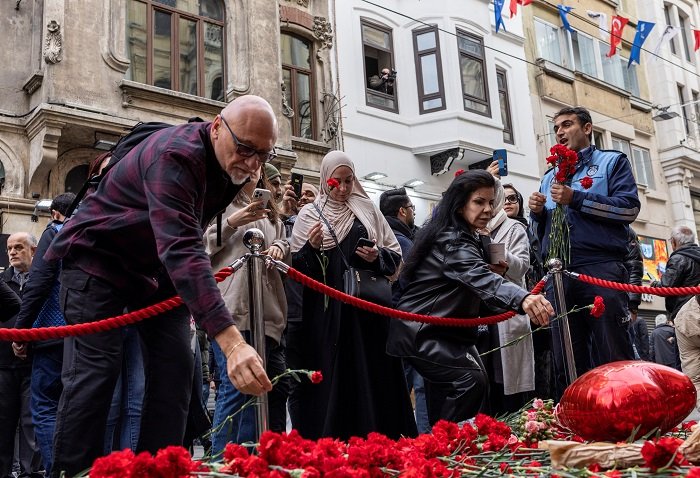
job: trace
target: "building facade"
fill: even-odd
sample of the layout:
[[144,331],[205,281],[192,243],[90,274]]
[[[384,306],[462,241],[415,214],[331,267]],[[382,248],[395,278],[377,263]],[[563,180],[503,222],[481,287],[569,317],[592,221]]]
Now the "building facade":
[[[537,153],[535,138],[532,132],[532,112],[528,97],[526,64],[523,60],[525,39],[520,16],[506,20],[506,28],[496,33],[493,3],[482,0],[445,0],[438,2],[405,2],[394,0],[378,3],[355,0],[334,1],[335,17],[344,21],[337,21],[337,44],[344,148],[354,161],[365,189],[375,197],[388,188],[406,185],[417,210],[418,224],[426,219],[454,176],[454,172],[492,157],[494,149],[507,150],[509,174],[504,180],[513,183],[526,196],[538,186]],[[395,81],[381,81],[381,71],[395,71]]]
[[68,191],[76,192],[87,177],[87,164],[138,122],[155,121],[182,123],[195,116],[211,121],[229,101],[242,94],[257,94],[269,100],[277,115],[281,131],[276,146],[279,156],[276,164],[286,176],[294,166],[316,183],[320,160],[328,150],[339,146],[340,114],[335,82],[333,19],[329,18],[328,2],[248,0],[88,0],[76,3],[63,0],[22,0],[0,3],[0,38],[6,47],[0,50],[0,88],[3,98],[0,108],[0,175],[1,233],[5,236],[16,231],[42,232],[47,216],[34,223],[29,220],[37,201]]
[[[632,43],[641,13],[636,11],[638,2],[609,0],[580,0],[567,16],[571,29],[565,29],[556,3],[546,0],[534,0],[529,8],[524,9],[527,58],[533,63],[528,68],[530,90],[534,113],[534,128],[537,136],[539,157],[543,158],[555,141],[552,118],[555,112],[565,106],[583,106],[590,110],[593,121],[593,141],[598,148],[624,151],[630,160],[638,186],[641,210],[633,226],[640,238],[645,259],[645,284],[650,277],[656,278],[663,269],[668,253],[666,240],[674,223],[668,198],[669,184],[662,165],[655,135],[651,92],[654,88],[654,72],[635,64],[628,67]],[[623,38],[614,55],[610,56],[611,22],[615,14],[630,19],[623,32]],[[663,298],[645,295],[639,312],[646,318],[652,318],[655,314],[664,310]],[[644,48],[654,44],[655,39],[652,33]],[[545,162],[537,163],[542,174],[546,168]],[[648,63],[651,59],[643,52],[642,63]]]

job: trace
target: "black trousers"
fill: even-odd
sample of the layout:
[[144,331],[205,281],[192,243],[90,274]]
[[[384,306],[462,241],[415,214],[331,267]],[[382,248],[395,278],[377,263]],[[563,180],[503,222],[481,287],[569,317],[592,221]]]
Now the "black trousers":
[[404,360],[408,362],[423,376],[424,380],[429,422],[431,426],[441,419],[457,423],[473,417],[479,412],[488,393],[488,380],[475,345],[466,348],[466,354],[458,361],[450,363],[440,363],[416,357],[405,357]]
[[[51,476],[58,477],[63,470],[70,477],[91,466],[94,460],[102,455],[108,413],[115,385],[121,369],[122,357],[122,342],[120,329],[78,337],[65,339],[62,378],[64,389],[59,403],[54,440],[54,464]],[[174,310],[140,322],[138,326],[144,345],[146,386],[138,450],[154,452],[168,445],[182,445],[191,395],[194,363],[190,347],[188,310],[182,306]],[[135,310],[146,304],[133,303],[107,282],[74,268],[64,261],[60,302],[68,324],[87,323],[121,314],[126,310]],[[153,303],[172,295],[172,290],[162,290],[148,302]]]
[[[0,369],[0,477],[12,477],[13,457],[18,454],[22,476],[40,476],[38,472],[42,469],[40,455],[35,440],[30,407],[30,377],[31,369],[27,367]],[[15,441],[19,427],[19,451],[15,453]]]

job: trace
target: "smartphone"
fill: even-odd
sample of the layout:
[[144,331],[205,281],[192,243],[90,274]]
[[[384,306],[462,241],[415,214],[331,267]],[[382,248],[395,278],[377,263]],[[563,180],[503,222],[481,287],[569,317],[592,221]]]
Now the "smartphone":
[[359,248],[360,247],[374,247],[375,245],[374,241],[372,241],[366,238],[360,238],[357,243],[355,249]]
[[292,187],[298,201],[301,197],[302,193],[302,185],[304,177],[302,174],[292,172],[291,175],[291,183]]
[[507,150],[503,149],[497,149],[493,151],[493,161],[498,161],[499,169],[499,176],[503,177],[508,175],[507,152]]
[[266,209],[267,205],[272,199],[272,194],[269,190],[260,188],[256,188],[253,193],[252,197],[252,201],[255,202],[263,200],[262,205],[257,209]]

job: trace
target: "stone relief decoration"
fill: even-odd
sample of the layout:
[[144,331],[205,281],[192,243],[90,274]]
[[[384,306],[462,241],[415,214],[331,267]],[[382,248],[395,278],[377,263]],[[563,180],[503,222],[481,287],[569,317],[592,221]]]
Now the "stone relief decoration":
[[[309,0],[296,0],[296,3],[301,6],[306,7],[310,6],[309,5]],[[294,1],[292,0],[286,0],[289,2]]]
[[314,17],[313,31],[314,37],[318,40],[321,45],[317,52],[317,59],[322,62],[322,50],[332,48],[333,44],[333,36],[332,27],[329,21],[325,17],[319,16]]
[[60,25],[53,19],[47,26],[47,31],[44,49],[44,59],[47,63],[56,64],[62,60],[62,41],[60,29]]
[[282,113],[285,117],[292,118],[294,114],[293,108],[288,104],[287,90],[286,86],[283,81],[281,84],[282,100]]
[[324,92],[321,101],[323,108],[323,116],[324,116],[322,132],[322,140],[336,149],[338,147],[337,142],[339,131],[339,127],[340,115],[342,107],[341,100],[337,95],[328,92]]

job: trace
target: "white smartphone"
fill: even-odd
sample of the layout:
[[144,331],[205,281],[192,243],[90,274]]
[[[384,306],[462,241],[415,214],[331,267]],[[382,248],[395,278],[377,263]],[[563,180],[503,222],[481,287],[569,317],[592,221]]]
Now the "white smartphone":
[[262,204],[258,209],[266,209],[268,202],[272,200],[272,194],[269,190],[261,188],[256,188],[253,193],[252,198],[253,203],[262,200]]

